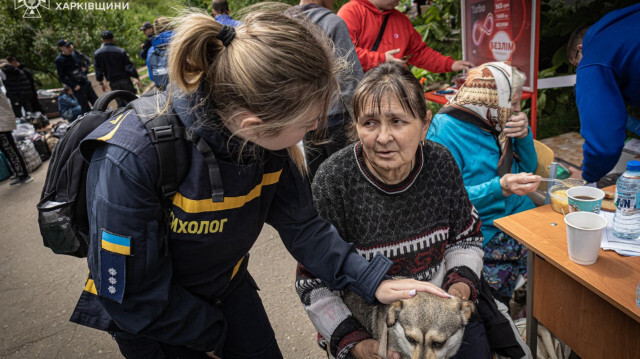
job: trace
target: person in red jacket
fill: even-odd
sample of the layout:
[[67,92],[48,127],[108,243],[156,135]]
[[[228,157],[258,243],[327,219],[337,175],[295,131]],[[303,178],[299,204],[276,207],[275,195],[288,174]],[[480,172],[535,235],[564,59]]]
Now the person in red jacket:
[[[394,9],[400,0],[352,0],[340,8],[337,15],[345,21],[362,67],[365,72],[385,62],[392,62],[402,64],[408,63],[435,73],[464,70],[473,67],[472,63],[445,56],[427,46],[420,35],[413,27],[409,19],[402,13]],[[388,19],[379,46],[375,50],[374,45],[379,34],[383,20],[388,15]]]

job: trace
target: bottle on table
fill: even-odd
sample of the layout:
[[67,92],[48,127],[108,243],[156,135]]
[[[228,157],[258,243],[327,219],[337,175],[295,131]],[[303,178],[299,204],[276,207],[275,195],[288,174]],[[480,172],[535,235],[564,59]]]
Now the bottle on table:
[[637,239],[640,235],[640,161],[633,160],[627,163],[626,171],[619,177],[616,183],[615,201],[616,209],[613,220],[613,232],[616,237],[624,239]]

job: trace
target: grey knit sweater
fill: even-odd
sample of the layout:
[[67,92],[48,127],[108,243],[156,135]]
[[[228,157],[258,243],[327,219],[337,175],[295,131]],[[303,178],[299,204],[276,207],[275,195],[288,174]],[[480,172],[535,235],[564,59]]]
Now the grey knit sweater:
[[[474,299],[482,265],[483,252],[481,246],[483,239],[478,214],[468,198],[458,167],[452,155],[442,145],[429,141],[416,152],[416,165],[407,178],[399,184],[388,186],[376,179],[365,165],[360,143],[349,146],[335,154],[322,164],[313,182],[314,203],[321,216],[333,224],[345,241],[353,243],[360,254],[370,260],[379,252],[394,261],[390,275],[428,281],[447,290],[451,284],[462,281],[470,285]],[[359,341],[370,338],[370,334],[351,315],[350,311],[341,300],[340,293],[334,292],[300,265],[297,272],[296,289],[307,312],[314,325],[321,335],[320,344],[330,344],[331,353],[338,358],[349,357],[349,349]]]

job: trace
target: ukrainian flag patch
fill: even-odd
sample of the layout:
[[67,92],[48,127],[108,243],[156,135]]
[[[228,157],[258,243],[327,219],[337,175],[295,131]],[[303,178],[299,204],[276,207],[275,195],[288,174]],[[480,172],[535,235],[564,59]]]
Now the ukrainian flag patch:
[[115,234],[102,230],[101,239],[101,245],[102,249],[106,251],[123,255],[131,255],[131,238]]

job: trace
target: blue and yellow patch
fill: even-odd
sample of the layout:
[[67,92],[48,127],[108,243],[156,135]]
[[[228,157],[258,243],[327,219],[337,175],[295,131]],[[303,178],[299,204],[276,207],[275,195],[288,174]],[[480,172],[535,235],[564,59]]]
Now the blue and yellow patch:
[[110,233],[102,229],[101,241],[101,245],[102,249],[111,252],[124,255],[131,255],[131,238]]

